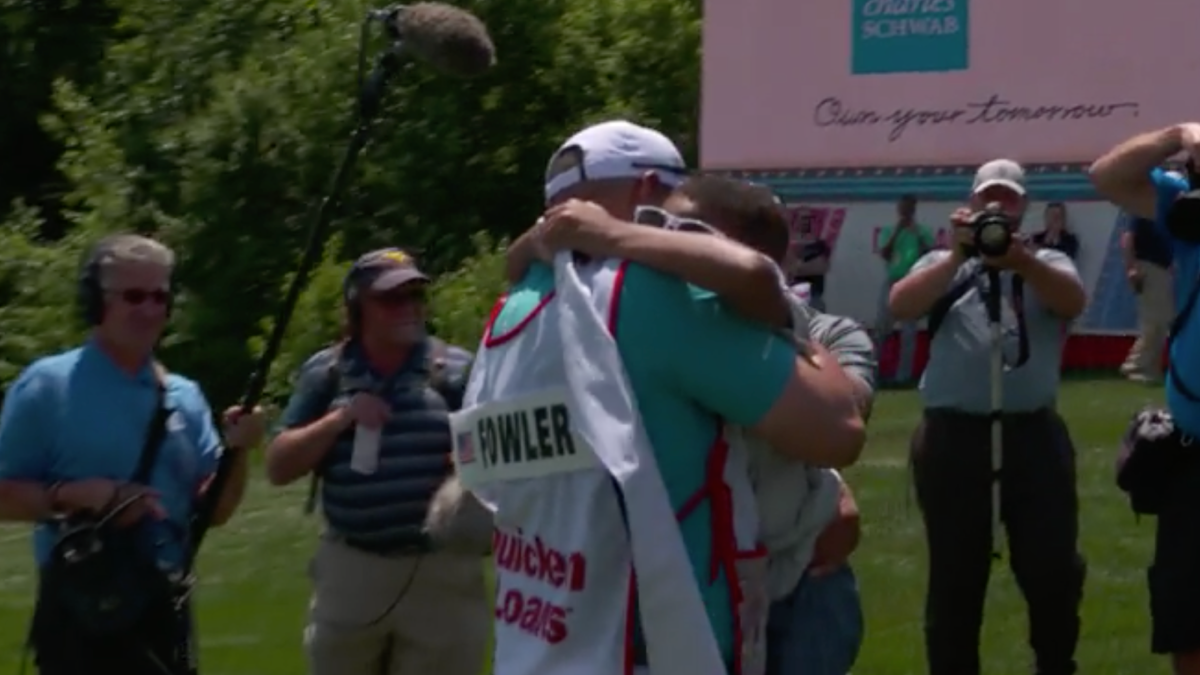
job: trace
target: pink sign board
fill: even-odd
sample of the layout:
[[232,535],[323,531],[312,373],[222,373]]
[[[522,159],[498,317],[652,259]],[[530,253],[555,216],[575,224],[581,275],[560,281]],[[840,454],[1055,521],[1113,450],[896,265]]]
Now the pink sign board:
[[775,169],[977,163],[1002,156],[1028,163],[1088,161],[1134,133],[1200,117],[1200,109],[1190,94],[1200,73],[1200,50],[1191,49],[1196,0],[1155,0],[1148,4],[1063,0],[705,0],[701,150],[702,166],[712,169]]

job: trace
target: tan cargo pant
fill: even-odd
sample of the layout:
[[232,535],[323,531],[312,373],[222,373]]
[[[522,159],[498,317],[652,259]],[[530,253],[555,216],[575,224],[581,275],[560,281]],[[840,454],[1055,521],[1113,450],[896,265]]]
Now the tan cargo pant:
[[1172,288],[1172,276],[1166,268],[1139,260],[1136,265],[1143,276],[1143,288],[1137,299],[1139,326],[1139,336],[1133,345],[1121,370],[1126,374],[1134,374],[1153,379],[1161,378],[1163,349],[1174,314],[1174,306]]
[[491,628],[490,599],[486,596],[483,558],[471,555],[439,553],[398,557],[382,557],[357,550],[329,535],[322,538],[309,568],[313,587],[309,623],[303,634],[311,675],[478,675],[484,666]]

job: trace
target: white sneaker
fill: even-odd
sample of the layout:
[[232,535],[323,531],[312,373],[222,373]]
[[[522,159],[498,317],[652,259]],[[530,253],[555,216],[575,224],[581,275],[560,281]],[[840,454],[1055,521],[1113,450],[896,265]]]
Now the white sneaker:
[[1153,385],[1161,383],[1161,377],[1147,375],[1141,372],[1134,371],[1126,374],[1126,377],[1129,381],[1142,384]]

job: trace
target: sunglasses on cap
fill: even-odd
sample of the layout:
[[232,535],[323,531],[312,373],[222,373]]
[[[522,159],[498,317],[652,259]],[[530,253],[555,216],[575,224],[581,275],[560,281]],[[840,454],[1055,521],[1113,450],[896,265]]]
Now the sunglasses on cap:
[[129,305],[134,306],[142,305],[148,301],[157,305],[165,305],[170,301],[171,295],[169,291],[162,289],[152,289],[128,288],[126,289],[109,291],[111,294],[121,299],[121,301]]
[[639,206],[635,208],[634,222],[640,224],[669,230],[707,234],[723,236],[719,231],[701,220],[677,216],[658,207],[650,206]]

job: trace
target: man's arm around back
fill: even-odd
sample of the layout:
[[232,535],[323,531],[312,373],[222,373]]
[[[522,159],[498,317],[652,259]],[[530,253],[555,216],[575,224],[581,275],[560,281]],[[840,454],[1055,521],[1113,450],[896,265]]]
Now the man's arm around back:
[[683,282],[647,268],[631,265],[626,276],[626,290],[635,276],[636,291],[622,297],[623,309],[636,302],[654,309],[645,313],[656,317],[654,324],[632,321],[619,329],[639,332],[638,343],[654,347],[654,356],[665,376],[700,405],[727,420],[748,429],[781,454],[819,466],[844,467],[856,461],[865,440],[865,430],[853,384],[826,349],[815,349],[817,366],[797,356],[794,346],[771,329],[736,316],[714,296],[701,297]]

